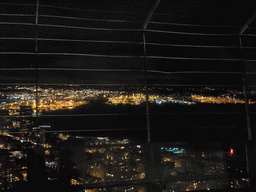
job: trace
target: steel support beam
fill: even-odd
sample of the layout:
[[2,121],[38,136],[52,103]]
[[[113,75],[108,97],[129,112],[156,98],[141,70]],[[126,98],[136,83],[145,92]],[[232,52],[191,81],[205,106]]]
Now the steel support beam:
[[[147,181],[153,180],[160,179],[162,175],[161,170],[161,160],[160,149],[159,145],[158,147],[152,144],[151,141],[151,136],[149,112],[149,103],[148,82],[148,72],[146,58],[146,47],[145,30],[148,24],[154,13],[154,12],[160,1],[161,0],[156,0],[155,4],[151,8],[149,13],[143,24],[142,29],[143,40],[144,50],[144,69],[145,73],[146,93],[146,105],[147,125],[147,143],[145,147],[147,155],[148,160],[145,165],[145,173],[146,177],[145,177]],[[147,190],[148,192],[163,191],[161,190],[160,189],[161,185],[157,185],[158,190],[156,187],[157,186],[147,185]]]
[[160,1],[161,0],[156,0],[155,4],[154,4],[150,10],[150,11],[148,15],[143,24],[143,28],[141,29],[145,30],[151,18],[152,17],[154,12],[158,5]]
[[[39,127],[38,112],[39,111],[38,108],[38,62],[37,60],[35,65],[36,69],[35,71],[36,75],[36,125],[37,129]],[[37,0],[36,12],[35,29],[35,56],[37,56],[38,50],[38,39],[37,41],[38,33],[38,18],[39,4],[39,0]],[[37,140],[37,145],[39,145],[39,140]]]
[[242,35],[243,33],[248,27],[255,18],[256,16],[256,10],[252,15],[246,22],[242,27],[239,32],[239,35]]
[[148,134],[147,141],[149,143],[151,142],[150,135],[150,129],[149,114],[148,93],[148,78],[147,74],[148,74],[146,62],[146,45],[145,34],[145,30],[150,20],[153,15],[154,12],[160,1],[161,0],[156,0],[154,5],[152,6],[148,15],[144,22],[142,27],[143,31],[142,30],[143,34],[142,33],[143,37],[144,53],[144,66],[146,86],[146,106],[147,122],[147,130]]

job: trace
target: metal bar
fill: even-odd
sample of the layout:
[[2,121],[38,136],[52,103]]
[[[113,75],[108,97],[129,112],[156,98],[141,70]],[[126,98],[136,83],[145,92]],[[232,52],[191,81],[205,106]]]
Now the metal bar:
[[[239,26],[223,26],[209,25],[205,25],[189,24],[175,23],[159,22],[148,22],[152,24],[168,25],[184,26],[188,26],[189,28],[189,26],[194,27],[205,27],[220,28],[242,28]],[[157,14],[159,13],[154,13]]]
[[247,91],[245,83],[245,79],[244,74],[242,78],[243,84],[243,92],[245,100],[245,105],[246,115],[247,127],[248,135],[248,139],[249,141],[252,140],[251,131],[250,118],[249,111],[249,107],[248,100]]
[[35,27],[36,27],[35,34],[35,52],[37,56],[37,43],[38,29],[38,18],[39,4],[39,0],[37,0],[36,14]]
[[[38,117],[39,117],[38,111],[39,113],[38,106],[38,63],[37,61],[35,68],[36,66],[35,74],[36,72],[36,126],[38,129],[39,125],[39,121]],[[39,4],[39,0],[37,0],[36,12],[35,25],[35,29],[36,27],[35,32],[35,56],[37,56],[38,50],[38,44],[37,40],[38,32],[38,18]],[[39,143],[39,139],[38,137],[37,144]]]
[[[245,141],[245,146],[246,160],[246,166],[247,174],[249,175],[250,174],[249,167],[248,153],[247,141],[246,143]],[[250,182],[249,183],[250,185]]]
[[248,27],[255,18],[256,16],[256,10],[252,15],[246,22],[242,27],[239,32],[239,35],[242,35],[243,33]]
[[[239,42],[241,54],[241,58],[242,60],[241,62],[243,69],[242,77],[243,91],[245,102],[245,106],[246,120],[248,135],[248,141],[250,142],[252,140],[251,133],[251,127],[250,120],[249,107],[247,93],[245,81],[245,76],[244,72],[246,71],[245,69],[243,57],[242,40],[241,36],[239,36]],[[249,157],[247,143],[245,143],[246,166],[248,175],[250,180],[249,181],[249,186],[251,185],[252,179],[251,175],[250,174],[249,163],[252,163],[250,162],[249,161]]]
[[24,16],[26,17],[27,16],[34,16],[34,14],[5,14],[1,13],[0,16],[12,16],[16,17],[17,16],[22,16],[20,17]]
[[[115,20],[97,19],[86,18],[70,17],[65,16],[51,15],[38,15],[41,17],[58,18],[68,19],[83,20],[96,21],[113,22],[126,22],[137,23],[141,21],[120,20]],[[184,26],[199,27],[203,27],[220,28],[242,28],[239,26],[221,26],[205,25],[187,24],[176,23],[158,22],[147,22],[152,24],[169,25]],[[34,16],[34,14],[7,14],[1,13],[0,16]],[[132,12],[128,12],[132,14],[134,13]],[[252,28],[256,28],[256,27],[249,27]],[[140,14],[142,13],[138,12],[136,12]],[[154,14],[158,14],[160,13],[156,13]],[[87,10],[90,11],[92,10]]]
[[[153,43],[146,43],[146,45],[162,46],[178,47],[185,47],[200,48],[240,48],[237,46],[213,46],[209,45],[211,46],[199,45],[190,45],[174,44],[169,44]],[[250,48],[255,48],[256,50],[256,47],[247,47]],[[139,41],[138,43],[140,43]]]
[[[137,23],[141,21],[120,20],[115,20],[97,19],[86,18],[70,17],[65,16],[51,15],[38,15],[41,17],[58,18],[69,19],[94,21],[114,22],[126,22]],[[219,28],[242,28],[239,26],[221,26],[205,25],[187,24],[176,23],[158,22],[147,22],[152,24],[169,25],[183,26],[194,27],[202,27]],[[0,16],[15,16],[13,17],[20,16],[34,16],[34,14],[7,14],[1,13]],[[249,27],[252,28],[256,28],[256,27]],[[156,13],[154,14],[158,14],[160,13]],[[137,13],[139,13],[138,11]],[[132,12],[131,13],[132,15]]]
[[69,10],[80,11],[94,12],[107,13],[120,13],[125,14],[123,13],[130,14],[145,14],[142,12],[134,12],[118,11],[112,11],[112,10],[110,11],[100,10],[84,9],[77,8],[63,7],[58,6],[46,5],[39,5],[42,7],[47,7],[56,8]]
[[[143,30],[141,29],[119,29],[101,28],[81,27],[73,26],[58,25],[44,24],[43,24],[38,24],[38,26],[47,27],[57,27],[62,28],[79,29],[89,30],[112,31],[138,31],[138,32]],[[210,36],[239,36],[239,34],[216,34],[198,33],[178,32],[170,31],[154,30],[150,30],[146,29],[144,30],[148,32],[163,33],[176,34],[189,35],[193,35]],[[0,22],[0,26],[1,24],[8,25],[36,25],[33,23],[23,23],[5,22]],[[256,34],[243,34],[243,36],[256,36]]]
[[[64,28],[77,29],[94,30],[98,30],[105,31],[103,30],[112,31],[140,31],[143,29],[119,29],[101,28],[81,27],[73,26],[58,25],[44,24],[43,24],[38,24],[38,26],[47,27],[55,27]],[[178,32],[170,31],[154,30],[150,30],[146,29],[144,30],[148,32],[163,33],[176,34],[189,35],[193,35],[210,36],[239,36],[239,34],[216,34],[198,33]],[[30,23],[23,23],[5,22],[0,22],[0,26],[1,24],[10,25],[34,25],[36,24]],[[256,36],[256,34],[243,34],[243,36]]]
[[[60,39],[44,38],[37,38],[37,40],[44,41],[60,41],[77,42],[81,42],[98,43],[116,43],[133,44],[143,44],[143,42],[137,42],[121,41],[113,41],[97,40],[86,40],[82,39],[84,40],[72,39]],[[4,40],[35,40],[35,38],[30,38],[14,37],[0,37],[0,41],[1,39]],[[229,47],[232,48],[237,48],[235,47]],[[220,47],[222,46],[218,47],[216,48],[222,48]]]
[[148,87],[148,75],[146,57],[146,46],[145,31],[143,30],[142,36],[143,34],[143,38],[144,50],[143,48],[144,56],[144,65],[145,75],[146,93],[146,109],[147,127],[147,144],[146,150],[148,155],[149,156],[147,157],[151,159],[145,164],[145,169],[146,179],[149,180],[150,180],[152,175],[155,175],[153,174],[149,174],[155,171],[153,170],[154,164],[154,148],[152,143],[151,142],[151,133],[150,126],[149,109],[149,104]]
[[[109,114],[68,114],[50,115],[41,115],[41,117],[68,117],[72,116],[76,117],[83,116],[120,116],[137,115],[146,115],[146,113],[123,113],[113,114],[107,113]],[[235,115],[242,114],[242,112],[195,112],[187,113],[181,112],[183,113],[174,112],[176,113],[150,113],[153,115]],[[16,117],[34,117],[30,115],[24,116],[14,115],[10,116],[8,115],[4,115],[6,116],[0,116],[3,117],[13,118]],[[226,127],[233,127],[231,126],[222,126],[223,128]],[[255,114],[256,112],[252,112],[249,114]],[[222,127],[217,127],[220,128]],[[138,129],[137,127],[136,129]]]
[[[140,72],[145,72],[145,70],[129,69],[91,69],[73,68],[39,68],[36,70],[41,71],[81,71],[100,72]],[[241,75],[241,72],[231,72],[205,71],[179,71],[175,72],[163,71],[151,70],[147,70],[148,73],[153,73],[172,74],[228,74],[237,75]],[[0,71],[29,71],[34,70],[37,68],[0,68]],[[247,72],[244,74],[256,75],[256,72]]]
[[4,24],[11,25],[36,25],[33,23],[21,23],[7,22],[0,22],[0,26],[2,24],[6,25]]
[[[148,32],[163,33],[175,34],[190,35],[194,35],[209,36],[239,36],[239,34],[218,34],[198,33],[182,32],[169,31],[157,30],[146,29],[144,30]],[[251,35],[252,34],[247,34],[243,36]]]
[[[63,55],[80,56],[87,56],[104,57],[111,57],[128,58],[144,58],[144,56],[135,56],[113,55],[107,55],[91,54],[73,53],[38,53],[38,55]],[[148,58],[165,59],[170,59],[193,60],[207,60],[224,61],[241,61],[241,59],[230,59],[212,58],[193,58],[177,57],[173,57],[155,56],[145,56]],[[0,54],[17,54],[20,52],[0,52]],[[243,60],[246,61],[251,61],[255,62],[256,60]]]
[[[41,117],[46,117],[63,116],[118,116],[135,115],[144,115],[147,113],[107,113],[105,114],[68,114],[50,115],[41,115]],[[242,112],[193,112],[189,113],[179,112],[168,113],[164,112],[166,113],[150,113],[153,115],[164,115],[162,114],[171,115],[199,115],[197,114],[204,115],[214,115],[212,114],[219,115],[223,115],[227,114],[231,115],[236,114],[242,114]],[[0,117],[10,117],[8,118],[17,117],[34,117],[31,115],[4,115]],[[256,112],[252,112],[249,114],[255,114]]]
[[[144,56],[134,56],[116,55],[108,55],[92,54],[74,53],[37,53],[37,55],[55,55],[80,56],[86,56],[103,57],[108,57],[125,58],[144,58]],[[213,58],[194,58],[178,57],[174,57],[156,56],[146,56],[147,58],[158,59],[170,59],[187,60],[203,60],[210,61],[208,60],[217,61],[241,61],[241,59],[231,59]],[[25,54],[34,54],[36,53],[26,52],[0,52],[0,54]],[[253,62],[255,62],[256,60],[252,60],[244,59],[244,61]]]
[[[69,55],[73,56],[71,55],[78,56],[89,56],[104,57],[110,57],[125,58],[143,58],[143,56],[132,56],[116,55],[103,55],[93,54],[89,54],[73,53],[38,53],[38,55]],[[1,55],[1,51],[0,53]]]
[[[38,38],[38,40],[47,41],[63,41],[78,42],[82,42],[97,43],[117,43],[132,44],[143,44],[143,42],[137,42],[121,41],[113,41],[97,40],[86,40],[82,39],[84,40],[70,39],[59,39],[43,38]],[[1,37],[0,39],[2,39]]]
[[35,40],[35,38],[30,38],[16,37],[0,37],[0,40]]
[[[131,128],[133,129],[103,129],[87,130],[59,130],[45,131],[45,133],[58,132],[97,132],[112,131],[131,131],[144,130],[146,129],[139,128],[141,129],[135,128]],[[238,128],[233,126],[229,127],[195,127],[195,129],[200,129],[202,128],[205,129],[207,128],[218,129],[216,128],[221,129],[219,128],[224,129],[231,129]],[[21,133],[23,132],[7,132],[8,134]]]
[[[116,43],[133,44],[143,44],[143,42],[137,42],[119,41],[114,41],[96,40],[85,40],[67,39],[56,39],[42,38],[38,38],[38,40],[53,41],[63,41],[80,42],[98,43]],[[237,48],[238,50],[239,46],[214,46],[196,45],[190,45],[174,44],[170,44],[152,43],[146,43],[146,45],[162,46],[179,47],[184,47],[201,48]],[[3,37],[5,38],[0,38],[1,39],[16,39],[33,40],[33,38],[12,38],[6,37],[8,38]],[[243,47],[245,48],[256,49],[256,47]]]
[[148,131],[147,137],[147,141],[149,144],[151,140],[150,139],[150,126],[149,111],[149,106],[148,101],[149,103],[148,92],[148,85],[147,87],[148,79],[148,74],[146,62],[146,46],[145,33],[143,30],[143,35],[144,51],[144,66],[145,76],[146,92],[146,107],[147,123],[147,133]]
[[[119,29],[115,28],[117,29],[105,28],[99,28],[85,27],[69,26],[63,25],[59,25],[43,24],[38,24],[38,26],[47,27],[56,27],[63,28],[78,29],[93,30],[110,31],[141,31],[141,29]],[[36,25],[33,23],[22,23],[6,22],[0,22],[0,26],[1,24],[8,25]]]
[[15,54],[26,55],[35,55],[35,53],[33,52],[0,52],[0,54],[13,54],[11,55]]
[[[148,58],[152,58],[152,59],[156,58],[157,59],[176,59],[181,60],[179,59],[184,60],[206,60],[210,61],[208,60],[219,61],[241,61],[241,59],[230,59],[214,58],[194,58],[178,57],[173,57],[157,56],[145,56]],[[256,60],[243,60],[246,61],[256,61]]]
[[[143,56],[132,56],[116,55],[106,55],[90,54],[74,53],[37,53],[37,55],[62,55],[79,56],[87,56],[104,57],[109,57],[126,58],[143,58]],[[31,55],[35,55],[35,53],[33,52],[0,52],[0,54],[18,54],[29,55],[27,54]]]
[[[106,55],[92,54],[74,53],[37,53],[37,55],[62,55],[79,56],[86,56],[103,57],[109,57],[126,58],[144,58],[144,56],[133,56],[115,55]],[[212,58],[192,58],[178,57],[174,57],[156,56],[146,56],[147,58],[158,59],[171,59],[188,60],[202,60],[225,61],[241,61],[241,59],[230,59]],[[0,52],[0,54],[34,54],[36,53],[22,52]],[[255,62],[256,60],[243,60],[246,61],[250,61]]]
[[13,5],[26,6],[35,6],[35,4],[28,4],[14,3],[0,3],[0,5]]
[[[46,133],[55,132],[95,132],[100,131],[98,132],[107,131],[123,131],[128,130],[132,131],[137,130],[144,130],[142,129],[96,129],[92,130],[57,130],[49,131],[45,131]],[[8,132],[8,134],[11,133],[22,133],[20,132]]]
[[[147,84],[148,86],[155,87],[157,86],[162,87],[160,86],[167,87],[165,86],[174,87],[178,86],[193,87],[230,87],[236,87],[240,86],[236,84],[231,85],[227,85],[219,84],[220,85],[212,84],[213,85],[209,84],[170,84],[165,83],[161,84]],[[77,83],[71,85],[82,86],[131,86],[140,87],[144,87],[147,85],[145,84],[137,84],[133,83],[121,84],[106,84],[108,83],[102,84],[87,84]],[[35,84],[32,83],[1,83],[1,87],[3,85],[25,85],[30,86]],[[45,83],[40,83],[37,85],[43,85],[43,86],[47,85],[56,86],[70,86],[70,84],[63,84]],[[256,87],[256,85],[249,85],[246,87]]]
[[[135,72],[133,71],[140,72],[144,72],[144,70],[128,69],[90,69],[74,68],[38,68],[39,71],[57,71],[55,70],[60,71],[84,71],[101,72]],[[4,71],[21,70],[25,70],[29,71],[31,70],[35,70],[35,68],[0,68],[0,71]],[[156,72],[158,71],[153,71]]]
[[115,28],[117,29],[105,28],[99,28],[85,27],[69,26],[63,25],[59,25],[43,24],[38,24],[39,26],[50,27],[68,28],[73,29],[78,29],[93,30],[109,31],[141,31],[141,29],[121,29]]
[[125,22],[129,23],[127,22],[132,23],[138,23],[141,21],[137,21],[123,20],[113,20],[97,19],[86,18],[70,17],[64,16],[48,15],[40,15],[38,16],[43,17],[55,18],[68,19],[78,20],[93,21],[108,22],[127,23]]
[[[137,42],[119,41],[114,41],[96,40],[88,40],[66,39],[61,39],[43,38],[37,38],[37,40],[46,41],[60,41],[77,42],[81,42],[98,43],[115,43],[132,44],[143,44],[143,42]],[[239,48],[239,46],[214,46],[196,45],[190,45],[174,44],[170,44],[152,43],[146,43],[146,45],[162,46],[179,47],[184,47],[201,48]],[[31,38],[13,37],[0,37],[0,40],[33,40],[36,38]],[[256,49],[256,47],[242,47],[245,48],[252,49]]]
[[[81,11],[93,12],[108,13],[119,13],[134,14],[143,14],[145,13],[139,12],[133,12],[117,11],[109,11],[99,10],[83,9],[76,8],[64,7],[57,6],[45,5],[40,5],[40,7],[48,7],[53,8],[64,9],[68,10]],[[27,6],[35,6],[35,4],[27,4],[11,3],[0,3],[0,5],[12,5]]]
[[143,25],[142,29],[145,30],[152,16],[153,16],[154,12],[158,5],[160,1],[161,0],[157,0],[153,6],[152,7],[148,15],[143,24]]
[[[242,75],[243,92],[245,101],[245,105],[246,119],[247,127],[248,135],[248,139],[249,141],[252,140],[251,133],[250,114],[249,116],[249,106],[247,92],[245,78],[245,69],[244,69]],[[243,68],[244,68],[243,49],[242,51],[242,41],[241,36],[239,36],[239,40],[241,53],[241,61]]]

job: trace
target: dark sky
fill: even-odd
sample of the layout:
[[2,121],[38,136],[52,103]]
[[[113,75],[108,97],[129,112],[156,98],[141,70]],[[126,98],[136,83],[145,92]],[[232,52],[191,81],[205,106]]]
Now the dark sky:
[[[1,24],[0,36],[6,39],[1,39],[0,52],[1,50],[0,64],[2,68],[24,67],[29,68],[45,68],[38,71],[39,83],[75,83],[79,84],[94,83],[145,83],[144,75],[140,70],[145,70],[142,33],[141,31],[109,30],[93,30],[88,28],[129,29],[140,29],[151,7],[155,1],[139,1],[131,0],[113,1],[66,1],[40,1],[37,35],[38,39],[37,48],[39,56],[34,56],[35,50],[35,39],[36,29],[34,25],[35,17],[31,16],[12,16],[2,15],[0,20]],[[147,45],[146,49],[147,55],[146,66],[148,70],[171,72],[203,71],[218,72],[239,72],[243,70],[240,59],[241,55],[238,36],[189,35],[170,33],[158,33],[151,31],[146,31],[146,38]],[[240,28],[253,13],[255,5],[254,1],[243,2],[239,1],[201,1],[177,0],[175,1],[160,1],[150,22],[163,22],[185,24],[191,24],[219,26],[238,26],[232,28],[220,27],[184,26],[149,23],[146,29],[163,31],[214,34],[237,34]],[[148,76],[149,83],[190,84],[200,84],[219,85],[223,84],[236,85],[241,83],[240,76],[227,74],[167,74],[151,72]],[[1,83],[22,83],[33,82],[35,78],[35,71],[1,71]],[[11,5],[3,4],[0,9],[0,14],[35,14],[35,6],[25,5]],[[91,69],[131,69],[139,71],[103,72],[77,70],[69,71],[57,71],[52,68]],[[254,37],[243,37],[243,47],[254,47]],[[254,49],[245,49],[244,59],[255,59]],[[48,15],[82,18],[88,18],[84,20],[50,17]],[[254,63],[247,62],[247,71],[254,72]],[[2,52],[14,52],[31,53],[30,55],[18,54],[7,55]],[[101,19],[133,21],[134,22],[106,22]],[[11,1],[15,3],[30,3],[35,4],[36,1]],[[3,24],[4,22],[27,23],[26,25]],[[73,54],[87,54],[83,56],[74,55],[70,56],[60,55],[64,53]],[[54,27],[49,25],[70,26],[72,28]],[[7,39],[16,37],[32,39]],[[250,28],[247,32],[254,33],[254,29]],[[249,77],[248,81],[254,82],[253,77]],[[116,57],[101,57],[105,55],[111,55]],[[217,46],[219,47],[199,47],[197,46]],[[183,47],[190,44],[195,47]],[[126,56],[123,59],[117,56]],[[65,7],[70,9],[63,9],[59,7]],[[219,46],[231,46],[227,48]],[[225,61],[229,58],[233,61]],[[76,27],[87,27],[82,29]],[[46,68],[53,69],[45,71]],[[251,26],[255,25],[254,21]]]

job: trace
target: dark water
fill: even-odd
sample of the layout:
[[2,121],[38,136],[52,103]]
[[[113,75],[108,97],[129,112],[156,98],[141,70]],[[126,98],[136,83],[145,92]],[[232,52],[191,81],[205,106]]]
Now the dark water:
[[[151,140],[154,142],[190,141],[198,140],[203,141],[203,140],[240,141],[246,140],[247,136],[247,130],[244,109],[244,105],[240,104],[203,104],[189,105],[169,104],[160,105],[154,104],[150,104],[149,110],[150,114]],[[79,135],[98,136],[106,136],[127,137],[140,142],[145,142],[147,139],[147,127],[146,108],[145,104],[136,106],[130,105],[121,105],[115,106],[111,105],[107,105],[101,102],[96,102],[82,106],[72,110],[68,110],[45,112],[38,122],[41,124],[51,125],[51,130],[89,130],[102,129],[106,131],[89,132],[79,133]],[[254,114],[251,115],[252,127],[256,123],[254,119]],[[250,111],[256,111],[256,106],[250,106]],[[108,131],[106,130],[115,129],[115,131]]]

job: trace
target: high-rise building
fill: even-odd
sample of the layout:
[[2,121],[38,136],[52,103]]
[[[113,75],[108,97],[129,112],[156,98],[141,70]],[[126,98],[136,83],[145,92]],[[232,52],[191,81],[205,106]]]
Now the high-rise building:
[[19,125],[21,126],[19,126],[21,133],[22,131],[21,138],[23,140],[27,140],[28,138],[27,132],[32,131],[33,122],[32,119],[32,107],[30,106],[20,106],[19,115]]

